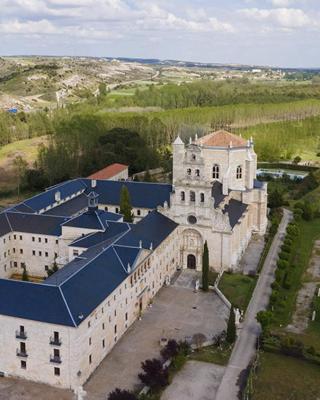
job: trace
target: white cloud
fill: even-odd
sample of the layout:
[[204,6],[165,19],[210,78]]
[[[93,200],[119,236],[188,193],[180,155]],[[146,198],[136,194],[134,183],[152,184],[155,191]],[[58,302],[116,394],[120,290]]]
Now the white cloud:
[[319,27],[317,20],[312,18],[308,15],[301,9],[287,8],[265,9],[251,8],[249,9],[241,9],[241,14],[251,19],[259,21],[265,21],[284,28],[295,29],[293,28],[315,27]]
[[292,5],[294,1],[292,0],[271,0],[272,5],[276,7],[288,7]]

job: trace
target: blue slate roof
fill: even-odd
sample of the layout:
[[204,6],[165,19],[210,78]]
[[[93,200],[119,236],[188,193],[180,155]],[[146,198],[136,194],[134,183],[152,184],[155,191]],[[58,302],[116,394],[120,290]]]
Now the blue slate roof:
[[[162,206],[166,200],[169,205],[170,198],[170,194],[172,190],[172,185],[166,184],[150,183],[119,181],[109,181],[97,180],[94,189],[95,192],[99,194],[99,203],[101,204],[120,205],[120,198],[121,188],[125,185],[128,189],[130,194],[132,206],[136,208],[144,208],[155,209],[159,206]],[[91,188],[91,179],[83,179],[88,188]]]
[[63,299],[62,293],[59,287],[28,282],[0,279],[0,314],[9,316],[62,325],[71,326],[75,325]]
[[228,212],[229,217],[229,221],[232,228],[237,224],[242,216],[246,211],[248,207],[248,205],[234,199],[231,199],[228,204],[227,203],[224,209],[224,212]]
[[61,225],[69,219],[61,217],[41,215],[20,213],[16,212],[7,212],[6,214],[11,227],[12,231],[23,232],[38,234],[58,236],[62,235],[61,234]]
[[108,221],[118,221],[122,219],[122,215],[101,210],[94,211],[88,211],[67,221],[64,226],[70,227],[90,229],[99,230],[105,230],[108,225]]
[[116,238],[123,233],[129,230],[130,226],[126,223],[122,223],[110,221],[108,221],[108,225],[107,229],[103,232],[92,233],[87,235],[82,238],[76,240],[69,245],[71,246],[83,248],[90,248],[98,244],[106,241],[113,238]]
[[156,248],[178,225],[178,224],[156,211],[153,211],[138,223],[132,226],[132,229],[122,238],[116,243],[123,246],[135,247],[139,247],[141,242],[142,248],[150,249],[151,243],[153,248]]
[[44,213],[46,215],[51,215],[64,216],[71,217],[87,209],[88,204],[88,200],[86,195],[83,193],[78,196],[73,198],[66,202],[49,210]]
[[[142,249],[156,248],[178,225],[155,210],[135,225],[119,222],[120,215],[102,211],[88,212],[72,219],[69,217],[88,207],[86,194],[92,191],[90,179],[77,179],[56,186],[0,214],[0,236],[13,231],[53,235],[61,235],[61,225],[87,227],[102,231],[84,237],[72,243],[73,246],[84,247],[86,251],[42,283],[34,283],[0,279],[0,314],[38,321],[69,326],[77,326],[105,299],[128,277],[127,269],[129,263],[132,269]],[[98,181],[94,189],[99,195],[100,203],[118,205],[120,201],[120,193],[123,185],[128,187],[133,207],[154,209],[170,199],[171,185],[108,181]],[[55,194],[59,190],[62,202],[70,197],[66,202],[57,207],[39,215],[38,212],[55,203]]]
[[34,212],[38,212],[43,209],[55,203],[55,196],[56,192],[60,192],[61,201],[64,201],[66,198],[79,192],[83,192],[87,187],[81,179],[77,179],[62,183],[46,190],[46,191],[39,194],[21,203],[31,208]]

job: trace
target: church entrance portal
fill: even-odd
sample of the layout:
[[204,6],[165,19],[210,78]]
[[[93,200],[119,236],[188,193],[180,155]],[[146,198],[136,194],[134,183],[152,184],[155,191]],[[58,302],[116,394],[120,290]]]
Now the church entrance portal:
[[187,258],[187,268],[190,269],[196,269],[196,258],[193,254],[189,254]]

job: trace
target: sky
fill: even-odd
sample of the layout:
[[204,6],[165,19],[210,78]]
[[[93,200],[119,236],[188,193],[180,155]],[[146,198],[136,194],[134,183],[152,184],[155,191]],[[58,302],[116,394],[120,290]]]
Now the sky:
[[203,62],[266,65],[282,67],[320,67],[320,0],[0,0],[0,55],[53,55],[151,58],[185,60]]

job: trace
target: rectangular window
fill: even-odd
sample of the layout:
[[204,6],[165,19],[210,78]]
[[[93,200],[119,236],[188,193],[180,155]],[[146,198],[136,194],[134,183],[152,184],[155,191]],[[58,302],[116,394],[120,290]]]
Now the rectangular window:
[[89,345],[91,345],[92,344],[92,340],[90,336],[89,341]]
[[48,252],[45,252],[45,257],[48,257]]
[[117,325],[115,325],[114,328],[114,332],[116,335],[117,331]]
[[27,365],[26,362],[27,361],[21,360],[21,369],[26,369]]
[[39,237],[38,240],[39,243],[41,243],[41,237]]
[[23,254],[23,249],[20,249],[20,254]]
[[19,236],[20,240],[24,240],[23,239],[22,235]]
[[32,241],[34,242],[35,241],[35,237],[32,237]]
[[54,369],[54,375],[56,376],[60,376],[60,368],[56,367]]
[[45,243],[48,243],[48,239],[46,237],[45,239]]
[[60,356],[60,350],[58,349],[54,349],[54,356],[55,358],[59,358]]
[[89,364],[93,363],[92,362],[92,356],[90,353],[89,358]]
[[103,338],[102,343],[102,347],[105,348],[105,340]]
[[32,255],[35,256],[36,254],[35,250],[32,250]]

